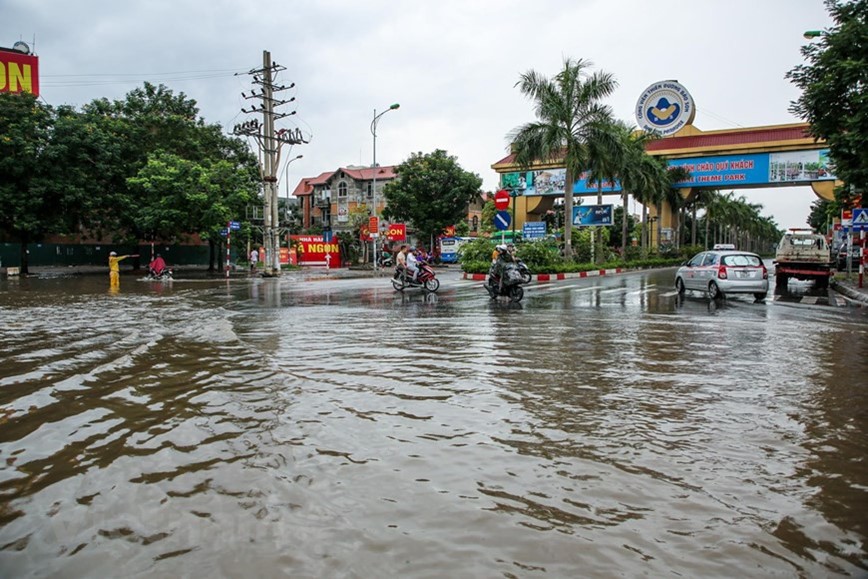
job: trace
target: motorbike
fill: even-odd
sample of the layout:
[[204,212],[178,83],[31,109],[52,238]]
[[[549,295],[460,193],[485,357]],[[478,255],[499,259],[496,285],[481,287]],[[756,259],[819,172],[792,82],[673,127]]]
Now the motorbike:
[[436,275],[431,265],[426,262],[420,261],[417,263],[418,273],[416,281],[413,281],[411,273],[404,268],[400,267],[397,268],[391,282],[396,291],[402,291],[407,288],[421,288],[425,291],[430,292],[436,292],[440,286],[440,281],[436,279]]
[[173,279],[173,272],[171,268],[167,267],[163,271],[156,275],[153,271],[149,271],[148,275],[146,276],[146,280],[151,281],[168,281]]
[[516,265],[520,274],[522,278],[522,283],[526,284],[532,282],[532,273],[524,262],[520,259],[516,259]]
[[508,297],[511,302],[519,302],[523,297],[524,291],[521,285],[528,282],[521,272],[518,264],[510,263],[505,265],[503,272],[503,281],[501,284],[501,279],[494,274],[494,267],[490,270],[487,282],[484,286],[488,292],[492,300],[502,297]]
[[378,266],[382,268],[394,266],[394,259],[392,255],[385,253],[379,257],[377,261]]

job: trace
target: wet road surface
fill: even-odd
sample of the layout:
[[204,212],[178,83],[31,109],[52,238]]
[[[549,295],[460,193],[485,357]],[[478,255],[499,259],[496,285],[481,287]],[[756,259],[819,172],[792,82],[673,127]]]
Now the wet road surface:
[[490,301],[480,284],[443,270],[438,294],[394,293],[387,279],[178,280],[154,284],[124,276],[119,294],[110,294],[104,276],[0,281],[0,568],[1,576],[233,576],[356,577],[865,576],[868,571],[865,506],[868,502],[868,404],[865,397],[868,342],[868,311],[834,295],[791,286],[792,293],[759,303],[739,296],[716,304],[699,294],[675,295],[672,269],[530,285],[521,304]]

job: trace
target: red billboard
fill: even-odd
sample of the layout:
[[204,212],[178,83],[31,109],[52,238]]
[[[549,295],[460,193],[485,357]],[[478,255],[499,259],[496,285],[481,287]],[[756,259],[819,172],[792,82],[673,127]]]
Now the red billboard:
[[332,267],[340,267],[340,251],[339,246],[336,242],[326,243],[322,235],[291,235],[290,237],[296,249],[299,265],[324,265]]
[[29,92],[38,97],[39,95],[38,57],[24,54],[19,52],[0,49],[0,92],[9,92],[14,93]]

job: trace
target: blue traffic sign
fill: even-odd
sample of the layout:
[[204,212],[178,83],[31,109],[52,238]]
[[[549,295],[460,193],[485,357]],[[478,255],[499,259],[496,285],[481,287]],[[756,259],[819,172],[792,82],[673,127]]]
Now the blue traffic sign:
[[232,230],[239,230],[241,226],[239,222],[235,221],[230,221],[229,224],[229,228]]
[[868,231],[868,208],[854,208],[852,214],[852,227],[853,231]]
[[220,230],[219,234],[222,236],[226,237],[228,234],[228,230],[225,228],[224,228]]
[[497,212],[494,217],[493,221],[496,228],[501,231],[506,230],[509,226],[511,222],[511,216],[508,211],[502,211]]
[[546,222],[525,222],[523,226],[522,235],[523,239],[529,240],[530,239],[543,239],[546,235]]

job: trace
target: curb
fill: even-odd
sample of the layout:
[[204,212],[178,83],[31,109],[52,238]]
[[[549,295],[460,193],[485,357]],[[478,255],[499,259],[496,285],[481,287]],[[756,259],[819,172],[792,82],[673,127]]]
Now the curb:
[[[531,278],[538,282],[556,281],[573,278],[585,278],[619,274],[628,271],[622,268],[616,268],[612,269],[606,269],[585,271],[581,272],[548,274],[533,274]],[[476,281],[485,281],[489,274],[469,273],[464,272],[463,279],[468,279]]]
[[836,291],[853,300],[868,304],[868,294],[852,287],[848,284],[844,284],[832,278],[830,286]]

